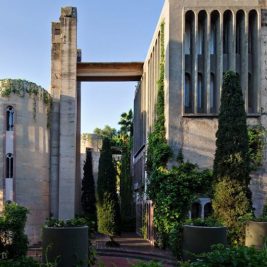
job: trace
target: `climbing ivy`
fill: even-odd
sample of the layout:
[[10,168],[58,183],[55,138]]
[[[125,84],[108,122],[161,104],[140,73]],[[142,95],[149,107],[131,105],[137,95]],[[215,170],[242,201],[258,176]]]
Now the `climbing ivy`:
[[35,121],[36,117],[36,99],[37,97],[43,101],[43,102],[47,107],[47,122],[48,120],[47,126],[49,127],[50,116],[52,105],[52,99],[49,93],[44,89],[40,86],[39,86],[34,83],[25,80],[19,79],[2,79],[4,80],[0,80],[0,96],[3,97],[9,97],[12,93],[21,97],[25,97],[26,94],[32,96],[33,98],[33,118]]
[[251,126],[249,127],[248,128],[248,142],[249,150],[250,168],[253,172],[254,171],[261,166],[264,158],[265,137],[266,132],[265,129],[261,126]]

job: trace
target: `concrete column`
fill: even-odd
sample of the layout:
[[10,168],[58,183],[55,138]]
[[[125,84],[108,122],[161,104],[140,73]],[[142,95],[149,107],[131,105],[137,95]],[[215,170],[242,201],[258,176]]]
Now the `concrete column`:
[[[81,210],[81,181],[83,174],[81,174],[81,170],[80,165],[81,167],[80,159],[81,159],[80,155],[81,137],[81,82],[77,82],[77,117],[76,138],[76,179],[75,196],[76,198],[75,203],[75,214],[80,214]],[[81,62],[82,54],[82,52],[79,48],[77,51],[77,62]]]
[[196,13],[194,12],[193,30],[192,47],[192,88],[194,97],[192,98],[194,99],[193,104],[193,113],[197,113],[198,109],[198,94],[197,90],[198,74],[198,62],[197,43],[198,25],[198,17]]
[[231,16],[229,38],[229,55],[228,59],[229,65],[229,69],[235,71],[236,69],[236,18],[235,13],[231,11]]
[[59,107],[61,88],[61,37],[61,30],[60,23],[53,22],[52,25],[52,38],[51,61],[51,94],[53,99],[51,116],[50,135],[50,211],[53,217],[58,217],[58,190],[59,160]]
[[60,122],[59,163],[59,219],[69,219],[74,217],[75,213],[75,190],[76,168],[76,152],[77,116],[77,81],[76,77],[77,63],[77,13],[76,8],[70,7],[66,7],[61,10],[60,24],[61,26],[61,75],[60,113],[59,115],[60,119],[59,124]]
[[240,64],[240,76],[241,86],[245,103],[245,108],[247,112],[247,108],[248,88],[248,16],[247,12],[245,12],[241,24],[241,45]]
[[205,33],[205,37],[204,35],[205,40],[204,45],[205,43],[204,50],[204,82],[205,94],[204,113],[210,113],[210,55],[209,50],[210,30],[210,13],[208,13],[206,14]]
[[217,94],[217,109],[219,112],[220,105],[220,101],[222,89],[223,73],[223,15],[224,14],[220,13],[217,31],[216,38],[216,48],[217,46],[216,55],[217,66],[216,73],[216,86],[217,90],[219,90]]

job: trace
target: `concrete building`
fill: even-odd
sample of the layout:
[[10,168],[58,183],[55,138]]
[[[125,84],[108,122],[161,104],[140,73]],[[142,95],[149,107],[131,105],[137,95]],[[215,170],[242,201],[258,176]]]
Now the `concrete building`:
[[[196,163],[202,168],[212,168],[215,148],[215,139],[223,73],[229,69],[240,73],[249,125],[267,125],[267,0],[215,0],[166,0],[146,58],[144,62],[82,62],[81,53],[77,46],[77,10],[73,7],[63,7],[59,21],[52,23],[51,76],[51,87],[52,107],[47,118],[48,101],[49,95],[32,83],[21,81],[4,81],[0,83],[1,96],[0,129],[2,133],[0,142],[1,160],[0,171],[3,175],[3,181],[0,185],[0,206],[6,200],[15,200],[31,209],[31,213],[27,230],[33,241],[38,241],[41,225],[48,214],[61,219],[70,219],[80,212],[81,167],[80,160],[80,82],[101,81],[139,81],[140,85],[136,92],[134,107],[134,139],[133,158],[134,188],[136,192],[137,210],[141,216],[145,206],[149,213],[148,223],[149,229],[148,234],[152,239],[152,203],[148,200],[139,199],[138,191],[142,186],[146,187],[145,157],[148,133],[153,129],[161,46],[161,23],[164,22],[165,80],[165,99],[166,137],[175,155],[182,149],[185,160]],[[267,195],[267,164],[266,151],[262,167],[254,173],[252,182],[253,200],[257,213],[260,213]]]
[[40,241],[41,226],[50,213],[49,198],[49,185],[50,181],[49,176],[50,158],[49,129],[50,95],[42,88],[33,83],[21,80],[0,80],[0,133],[0,155],[1,159],[0,170],[2,177],[0,185],[0,209],[2,210],[4,201],[15,201],[29,209],[28,219],[26,227],[26,232],[32,244]]
[[[160,39],[160,24],[164,22],[165,34],[164,38],[165,64],[165,99],[166,137],[175,155],[182,149],[185,160],[197,164],[202,168],[212,168],[215,150],[215,134],[217,130],[219,105],[222,86],[223,73],[227,70],[233,70],[240,74],[241,82],[247,115],[247,121],[249,125],[261,125],[267,130],[267,56],[267,1],[249,0],[233,1],[235,0],[218,1],[166,0],[145,61],[140,85],[136,92],[135,99],[134,122],[134,171],[137,207],[137,211],[140,217],[146,205],[150,216],[151,203],[139,199],[138,190],[146,180],[146,175],[144,166],[148,134],[152,129],[155,116],[155,107],[157,92],[157,81],[159,77]],[[257,214],[261,213],[263,205],[267,200],[267,165],[266,150],[262,167],[252,175],[253,204]]]

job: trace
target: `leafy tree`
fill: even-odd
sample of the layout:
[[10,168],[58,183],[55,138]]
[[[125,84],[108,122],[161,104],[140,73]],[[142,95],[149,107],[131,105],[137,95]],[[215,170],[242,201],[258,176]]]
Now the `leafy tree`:
[[111,240],[114,235],[120,234],[120,210],[116,188],[116,173],[114,165],[112,158],[112,154],[111,150],[110,141],[108,138],[103,138],[103,144],[102,149],[100,154],[97,187],[98,205],[97,203],[98,211],[98,230],[99,232],[110,236]]
[[127,114],[126,112],[121,114],[121,119],[120,117],[119,125],[121,125],[120,131],[120,135],[121,134],[132,137],[133,135],[133,113],[131,108]]
[[81,202],[84,213],[87,218],[95,222],[96,224],[97,220],[96,204],[95,189],[95,184],[93,174],[92,156],[92,152],[89,148],[86,151],[86,158],[83,169],[84,175],[83,173],[82,187],[82,191]]
[[98,135],[104,138],[106,137],[110,139],[110,140],[115,136],[117,135],[117,131],[116,129],[109,126],[110,125],[104,125],[106,126],[102,129],[98,128],[95,128],[93,132]]
[[250,181],[249,172],[248,136],[246,121],[246,116],[240,83],[238,74],[229,71],[225,73],[224,78],[217,132],[216,149],[214,164],[214,173],[215,181],[213,206],[215,215],[223,224],[229,228],[230,233],[229,238],[232,243],[242,243],[244,235],[244,230],[240,222],[240,218],[251,211],[251,194],[248,186]]

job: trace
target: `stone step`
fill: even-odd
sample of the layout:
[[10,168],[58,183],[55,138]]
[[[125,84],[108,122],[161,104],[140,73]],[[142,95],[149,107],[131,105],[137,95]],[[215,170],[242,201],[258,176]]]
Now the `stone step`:
[[108,248],[109,249],[101,248],[101,249],[97,249],[97,255],[102,256],[117,257],[130,258],[142,260],[147,261],[152,261],[150,260],[158,261],[170,267],[173,266],[177,266],[177,262],[175,258],[172,256],[167,257],[159,254],[156,254],[131,250],[124,250]]

